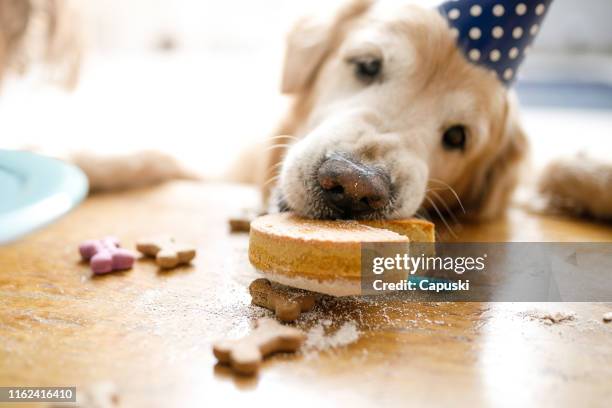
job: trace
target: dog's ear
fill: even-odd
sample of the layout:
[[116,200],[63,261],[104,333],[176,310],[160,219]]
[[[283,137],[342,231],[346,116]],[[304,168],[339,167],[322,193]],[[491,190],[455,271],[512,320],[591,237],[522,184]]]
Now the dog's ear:
[[499,145],[494,147],[494,153],[487,158],[486,162],[479,166],[480,169],[473,180],[464,205],[470,218],[482,220],[492,219],[500,215],[506,208],[511,198],[519,178],[521,163],[528,151],[527,139],[519,120],[518,111],[518,103],[514,94],[510,91],[508,98],[505,122],[500,131]]
[[322,16],[312,16],[303,18],[297,22],[289,33],[287,39],[281,89],[283,93],[291,94],[298,93],[307,88],[316,75],[320,66],[331,49],[335,37],[344,23],[364,13],[372,4],[374,0],[350,0],[345,2],[334,15]]
[[313,17],[305,17],[298,21],[292,29],[287,38],[285,57],[281,89],[283,93],[298,93],[304,89],[306,85],[314,75],[327,52],[329,40],[331,36],[332,27],[332,23]]

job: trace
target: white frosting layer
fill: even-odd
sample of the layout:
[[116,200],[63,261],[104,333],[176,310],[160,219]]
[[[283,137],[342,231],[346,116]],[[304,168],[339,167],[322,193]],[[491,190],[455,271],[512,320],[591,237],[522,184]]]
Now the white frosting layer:
[[359,280],[351,281],[344,279],[327,280],[323,281],[302,277],[291,277],[286,275],[278,274],[271,272],[265,272],[258,269],[256,270],[266,276],[266,278],[284,285],[297,288],[321,293],[334,296],[352,296],[361,294],[361,283]]

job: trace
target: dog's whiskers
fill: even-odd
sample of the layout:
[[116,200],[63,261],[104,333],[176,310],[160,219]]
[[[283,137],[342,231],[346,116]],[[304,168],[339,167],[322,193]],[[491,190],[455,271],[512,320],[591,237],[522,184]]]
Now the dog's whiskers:
[[277,163],[271,166],[271,169],[275,169],[283,165],[283,161],[282,160]]
[[271,183],[278,180],[280,178],[280,174],[278,175],[276,175],[268,179],[262,186],[266,186]]
[[268,137],[267,140],[274,139],[285,139],[298,140],[298,138],[294,136],[288,135],[280,135],[276,136]]
[[459,222],[453,211],[451,209],[438,193],[435,191],[430,191],[441,204],[444,208],[447,214],[449,214],[455,224],[459,224]]
[[421,220],[428,220],[423,216],[425,215],[420,214],[418,210],[416,213],[415,211],[414,217]]
[[431,198],[426,196],[426,200],[430,203],[446,227],[453,237],[453,238],[457,238],[457,236],[454,231],[452,227],[449,224],[444,217],[442,213],[436,205]]
[[424,212],[424,214],[421,214],[426,220],[431,221],[432,218],[431,215],[427,209],[428,208],[422,207],[421,206],[417,212],[417,215],[419,211]]
[[454,188],[453,188],[447,183],[441,180],[434,178],[430,178],[429,181],[435,182],[441,184],[453,194],[457,202],[465,215],[466,211],[457,193]]
[[292,145],[288,144],[275,144],[270,146],[263,150],[266,151],[282,148],[286,148]]

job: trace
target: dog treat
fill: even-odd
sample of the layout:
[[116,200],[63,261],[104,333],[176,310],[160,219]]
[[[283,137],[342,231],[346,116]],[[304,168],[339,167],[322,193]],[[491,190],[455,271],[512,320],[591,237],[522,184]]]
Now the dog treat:
[[608,312],[604,314],[602,318],[604,322],[608,323],[611,322],[612,322],[612,312]]
[[434,242],[434,225],[429,222],[415,219],[380,221],[335,221],[302,219],[290,213],[283,213],[259,217],[251,223],[249,254],[250,262],[270,280],[290,286],[337,296],[355,295],[361,293],[361,243],[392,243],[407,244],[411,242]]
[[81,256],[84,261],[89,261],[92,271],[96,274],[103,274],[115,271],[130,269],[135,261],[135,254],[131,251],[120,247],[119,240],[114,237],[108,237],[98,240],[88,240],[79,245],[79,251]]
[[250,232],[250,225],[253,220],[259,216],[263,215],[261,211],[257,211],[253,209],[242,209],[237,215],[230,217],[229,221],[230,229],[231,233],[242,232]]
[[253,304],[269,309],[275,312],[276,317],[280,320],[286,322],[294,321],[299,317],[301,313],[309,311],[314,307],[315,301],[315,296],[299,291],[286,289],[275,288],[269,280],[261,278],[254,281],[250,284],[249,289],[252,299]]
[[154,238],[139,240],[136,246],[138,251],[147,256],[154,257],[157,264],[162,268],[174,268],[181,265],[190,263],[196,255],[196,251],[195,247],[177,242],[171,237],[158,237]]
[[252,220],[252,219],[236,217],[233,217],[229,219],[230,231],[234,233],[237,232],[249,232],[250,230],[250,224]]
[[273,319],[263,318],[257,321],[256,328],[247,336],[241,339],[220,341],[213,345],[213,353],[220,363],[229,365],[235,372],[245,375],[252,375],[257,372],[264,357],[270,354],[278,352],[294,352],[298,350],[306,339],[305,335],[301,330],[291,327],[284,326]]

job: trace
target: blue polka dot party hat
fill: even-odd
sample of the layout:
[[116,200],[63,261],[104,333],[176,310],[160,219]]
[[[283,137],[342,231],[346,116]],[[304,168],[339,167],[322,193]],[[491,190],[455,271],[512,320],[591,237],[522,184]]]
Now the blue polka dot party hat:
[[525,55],[538,32],[552,0],[452,0],[443,3],[439,7],[441,14],[445,17],[456,36],[458,45],[469,61],[494,71],[499,79],[508,87],[515,81],[518,68],[524,59]]

